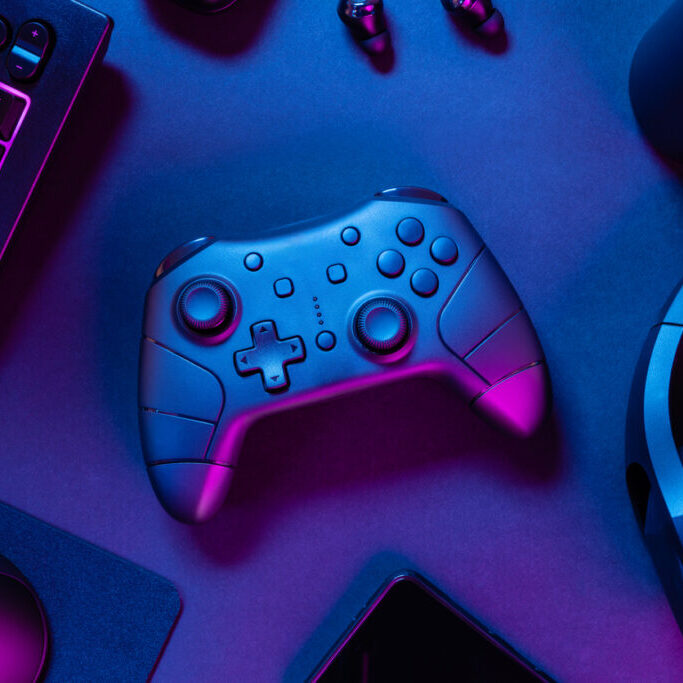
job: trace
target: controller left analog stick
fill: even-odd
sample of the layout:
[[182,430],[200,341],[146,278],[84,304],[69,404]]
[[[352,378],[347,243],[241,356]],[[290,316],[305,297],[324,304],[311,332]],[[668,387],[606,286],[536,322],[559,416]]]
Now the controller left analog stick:
[[211,279],[203,279],[192,282],[185,287],[180,296],[178,303],[178,309],[179,315],[184,324],[192,331],[201,335],[210,336],[219,334],[225,330],[233,320],[235,309],[234,301],[231,294],[221,282]]

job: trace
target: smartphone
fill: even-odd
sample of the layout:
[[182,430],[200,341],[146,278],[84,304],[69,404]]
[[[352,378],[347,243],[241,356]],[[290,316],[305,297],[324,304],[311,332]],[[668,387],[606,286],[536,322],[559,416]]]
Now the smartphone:
[[366,605],[309,678],[310,683],[429,683],[478,682],[534,683],[554,680],[536,668],[498,636],[489,630],[421,576],[409,571],[403,571],[390,577]]

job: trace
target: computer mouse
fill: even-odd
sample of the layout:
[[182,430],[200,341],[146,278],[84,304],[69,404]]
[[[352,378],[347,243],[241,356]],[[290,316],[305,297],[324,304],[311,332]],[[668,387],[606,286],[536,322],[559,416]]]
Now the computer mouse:
[[193,11],[204,14],[210,14],[219,12],[224,10],[231,6],[236,0],[174,0],[179,4]]
[[17,567],[0,555],[0,683],[36,683],[41,675],[46,659],[48,644],[48,632],[46,615],[37,594]]

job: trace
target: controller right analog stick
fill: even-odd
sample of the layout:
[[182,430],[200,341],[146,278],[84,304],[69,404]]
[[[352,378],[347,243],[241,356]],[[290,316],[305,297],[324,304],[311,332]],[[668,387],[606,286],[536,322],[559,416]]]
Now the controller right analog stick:
[[186,286],[179,298],[178,309],[180,317],[187,327],[195,333],[207,336],[219,334],[225,330],[233,320],[235,308],[234,302],[231,295],[221,282],[211,279],[202,279],[193,282]]
[[379,297],[370,300],[363,304],[356,313],[354,323],[354,331],[357,338],[366,349],[374,353],[384,355],[391,354],[401,349],[409,339],[412,327],[411,316],[405,305],[395,299],[388,297]]

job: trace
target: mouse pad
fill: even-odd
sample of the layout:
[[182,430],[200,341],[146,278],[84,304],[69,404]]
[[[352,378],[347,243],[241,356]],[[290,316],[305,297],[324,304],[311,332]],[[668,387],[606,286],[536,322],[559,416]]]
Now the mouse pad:
[[0,502],[0,553],[12,561],[29,580],[42,600],[48,618],[50,633],[49,649],[44,682],[146,681],[150,677],[182,606],[177,590],[168,580]]

